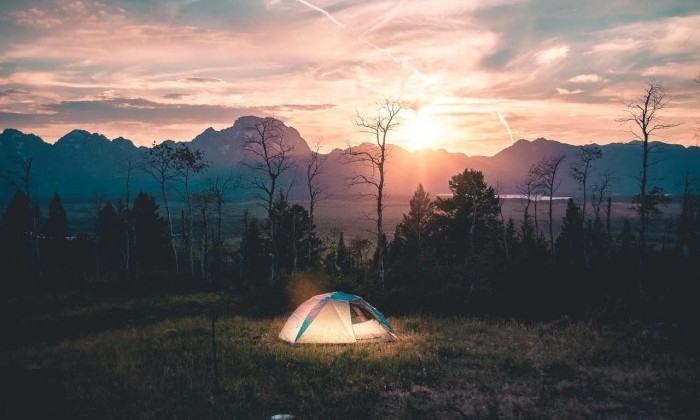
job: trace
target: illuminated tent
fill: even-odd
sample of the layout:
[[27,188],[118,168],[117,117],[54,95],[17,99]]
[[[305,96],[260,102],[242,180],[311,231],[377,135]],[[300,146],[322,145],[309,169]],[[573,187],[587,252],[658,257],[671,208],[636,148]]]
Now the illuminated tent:
[[351,343],[373,341],[392,341],[396,339],[393,329],[384,316],[375,308],[358,296],[341,292],[332,292],[314,296],[302,303],[291,315],[280,332],[279,338],[290,343]]

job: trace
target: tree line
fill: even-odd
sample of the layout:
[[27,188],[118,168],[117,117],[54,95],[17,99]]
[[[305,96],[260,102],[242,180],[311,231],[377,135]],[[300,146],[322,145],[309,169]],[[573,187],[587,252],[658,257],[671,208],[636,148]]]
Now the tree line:
[[[390,98],[378,104],[376,117],[357,116],[354,124],[374,138],[373,147],[348,147],[344,161],[358,168],[348,184],[369,187],[362,190],[376,201],[376,239],[346,238],[343,232],[334,231],[324,240],[318,236],[313,213],[326,188],[321,182],[324,160],[317,147],[304,162],[299,162],[275,118],[260,119],[251,129],[244,145],[249,173],[243,180],[223,176],[194,184],[208,171],[206,156],[184,144],[155,143],[142,162],[125,162],[125,199],[116,201],[96,200],[95,230],[90,234],[70,236],[68,219],[58,193],[52,198],[45,221],[30,194],[31,163],[1,219],[0,242],[3,264],[15,274],[7,277],[6,287],[19,293],[87,287],[122,286],[129,290],[138,288],[226,290],[255,305],[284,309],[288,290],[299,277],[311,278],[323,288],[360,293],[392,310],[493,314],[527,317],[550,317],[566,313],[584,316],[680,318],[696,309],[687,301],[696,287],[700,246],[700,203],[697,178],[689,171],[684,175],[680,217],[672,221],[677,246],[658,248],[649,233],[650,225],[661,219],[663,207],[670,198],[646,176],[654,146],[650,142],[650,133],[672,127],[659,116],[667,103],[662,86],[650,82],[640,100],[629,104],[624,122],[636,126],[641,142],[640,191],[630,204],[638,220],[625,219],[621,232],[612,231],[611,189],[615,176],[595,170],[602,153],[597,146],[583,146],[576,156],[547,156],[529,169],[519,185],[521,216],[505,218],[500,185],[489,185],[481,172],[467,168],[447,181],[452,196],[432,199],[420,184],[409,202],[409,209],[388,241],[383,220],[386,172],[392,148],[387,141],[404,105]],[[257,218],[246,212],[240,218],[241,241],[236,247],[222,234],[224,225],[232,223],[224,213],[228,187],[235,183],[246,186],[256,197],[265,217]],[[571,176],[582,194],[577,199],[569,198],[559,234],[555,236],[553,203],[562,177]],[[132,200],[129,185],[132,170],[144,170],[159,184],[159,198],[140,191]],[[302,166],[310,203],[306,206],[289,201],[289,191],[298,179],[289,176],[295,166]],[[172,206],[171,191],[176,190],[184,204],[176,210]],[[561,173],[564,159],[574,160],[569,174]],[[546,219],[542,220],[537,206],[545,206]]]

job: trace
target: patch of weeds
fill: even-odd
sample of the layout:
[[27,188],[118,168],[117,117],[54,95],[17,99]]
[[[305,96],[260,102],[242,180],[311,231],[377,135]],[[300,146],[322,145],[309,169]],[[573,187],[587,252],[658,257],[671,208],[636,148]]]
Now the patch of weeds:
[[556,361],[546,366],[545,371],[546,375],[553,378],[558,379],[565,379],[570,380],[576,378],[578,374],[577,370],[571,365],[561,361]]
[[518,355],[513,353],[507,353],[500,359],[500,368],[509,374],[521,376],[534,375],[537,371],[531,361],[527,359],[522,355]]
[[420,321],[411,319],[413,320],[411,320],[407,321],[405,325],[406,332],[413,333],[413,334],[421,332],[422,328],[422,324]]
[[437,348],[437,353],[440,358],[444,359],[461,358],[466,356],[469,352],[463,347],[453,344],[449,345],[442,345]]

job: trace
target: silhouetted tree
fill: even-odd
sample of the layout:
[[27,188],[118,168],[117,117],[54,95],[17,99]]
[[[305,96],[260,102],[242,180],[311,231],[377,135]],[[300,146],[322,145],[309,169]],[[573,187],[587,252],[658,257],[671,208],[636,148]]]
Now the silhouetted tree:
[[[273,206],[273,216],[276,228],[275,241],[275,247],[279,252],[278,259],[279,267],[287,271],[295,271],[299,268],[304,269],[309,268],[315,264],[320,250],[320,242],[315,235],[313,223],[306,209],[297,204],[290,205],[285,195],[280,193]],[[307,254],[307,249],[312,249],[311,255]]]
[[[449,188],[453,195],[448,198],[438,197],[435,203],[436,211],[436,221],[444,239],[445,251],[448,256],[464,260],[467,255],[475,256],[485,243],[498,237],[498,226],[499,204],[494,188],[485,183],[483,172],[466,169],[460,174],[453,176],[449,183]],[[468,254],[463,251],[469,250]]]
[[183,188],[182,195],[185,201],[187,207],[186,224],[186,239],[185,243],[189,259],[190,271],[190,275],[194,277],[193,214],[193,206],[190,188],[190,184],[193,176],[203,172],[208,168],[209,164],[205,161],[203,152],[199,150],[194,150],[184,144],[179,144],[174,150],[173,157],[176,174]]
[[645,260],[644,255],[647,244],[647,232],[650,219],[659,212],[658,205],[663,203],[664,193],[660,186],[649,186],[648,171],[650,164],[649,157],[650,153],[656,146],[650,144],[650,136],[658,131],[678,126],[680,124],[664,122],[659,114],[664,109],[668,107],[668,101],[665,90],[662,85],[655,81],[651,81],[647,85],[643,94],[639,99],[626,104],[626,116],[616,119],[621,124],[632,124],[633,128],[629,131],[642,143],[642,156],[640,182],[640,193],[633,198],[633,207],[639,215],[640,221],[640,228],[641,266],[643,271]]
[[271,261],[270,257],[269,244],[262,235],[258,220],[254,218],[249,218],[245,223],[244,230],[239,249],[241,267],[240,268],[242,287],[244,292],[256,296],[265,293],[265,289],[271,287],[269,275]]
[[170,142],[167,141],[156,145],[154,142],[152,147],[145,156],[145,161],[142,169],[147,173],[158,183],[166,213],[166,219],[168,223],[170,244],[176,272],[179,276],[179,262],[170,208],[168,202],[166,191],[169,185],[175,180],[177,175],[175,159],[175,150]]
[[683,190],[681,204],[681,212],[679,218],[679,222],[678,231],[680,240],[679,244],[682,248],[683,254],[689,254],[692,258],[696,256],[698,250],[700,250],[700,194],[698,187],[700,184],[700,180],[696,177],[687,169],[683,175],[682,186]]
[[[586,226],[586,214],[588,187],[589,178],[593,172],[595,160],[602,158],[602,152],[600,148],[594,145],[590,146],[587,145],[582,147],[576,155],[576,159],[571,168],[571,175],[583,195],[581,205],[581,219],[583,232],[585,238]],[[582,251],[584,261],[587,261],[587,250],[586,241],[584,238]]]
[[108,201],[101,209],[98,215],[96,226],[96,234],[99,238],[97,249],[100,263],[99,267],[101,274],[112,273],[119,273],[121,266],[122,256],[121,252],[123,244],[122,237],[123,225],[117,209]]
[[165,270],[168,266],[169,240],[167,221],[158,213],[158,207],[154,197],[143,192],[139,192],[134,201],[131,212],[131,218],[133,225],[133,270],[141,275],[152,272]]
[[69,233],[69,226],[66,212],[62,204],[61,199],[58,193],[55,193],[49,204],[48,211],[48,216],[44,228],[44,232],[48,240],[49,239],[56,239],[65,240]]
[[561,184],[561,180],[557,178],[558,169],[565,158],[564,154],[561,156],[552,156],[543,158],[535,167],[535,173],[538,180],[538,184],[549,198],[548,206],[549,226],[550,247],[553,256],[555,252],[555,245],[553,231],[553,197]]
[[377,248],[378,252],[377,261],[380,289],[384,288],[385,273],[384,262],[385,238],[383,222],[385,180],[388,160],[391,148],[387,141],[389,133],[395,130],[399,123],[398,115],[405,106],[399,101],[392,98],[385,98],[382,102],[377,104],[377,115],[373,117],[368,117],[357,114],[354,123],[361,131],[373,137],[373,144],[368,147],[363,145],[355,147],[348,147],[344,154],[347,163],[353,163],[359,165],[361,171],[369,169],[369,174],[356,171],[350,180],[350,184],[367,186],[372,190],[369,194],[376,199],[376,208]]
[[350,262],[350,258],[348,250],[344,240],[344,234],[341,230],[339,237],[338,242],[336,249],[336,265],[341,274],[347,274],[349,271],[351,263]]
[[429,228],[429,224],[434,214],[435,208],[435,203],[430,199],[429,195],[420,183],[409,202],[409,213],[403,215],[402,222],[397,225],[394,241],[403,244],[403,254],[407,259],[422,260],[425,243]]
[[43,229],[45,237],[44,242],[43,262],[45,267],[44,274],[52,280],[56,281],[61,280],[69,259],[67,242],[67,238],[69,234],[69,226],[67,216],[59,195],[56,192],[49,204],[47,219]]
[[2,219],[2,228],[0,232],[3,247],[2,254],[5,260],[4,266],[10,268],[4,271],[8,274],[6,281],[17,282],[8,287],[19,287],[24,286],[31,276],[35,276],[34,244],[35,240],[34,226],[40,226],[40,213],[38,208],[32,205],[27,194],[20,189],[16,189],[15,193],[8,205]]
[[[31,188],[32,172],[34,161],[34,156],[26,157],[15,163],[14,167],[9,168],[4,171],[4,176],[8,183],[16,189],[24,192],[30,205],[38,211],[38,205],[32,202]],[[30,255],[29,253],[30,264],[36,276],[40,261],[38,236],[40,229],[41,218],[33,217],[28,232],[29,247]]]
[[315,149],[311,151],[308,159],[306,162],[306,175],[307,187],[309,195],[309,216],[313,222],[314,218],[315,205],[323,198],[323,195],[327,189],[326,185],[319,183],[318,178],[322,173],[324,165],[329,155],[323,155],[319,153],[320,144],[316,144]]
[[258,192],[257,197],[263,200],[268,219],[268,232],[273,246],[271,250],[272,264],[271,277],[275,278],[276,260],[276,249],[274,249],[274,242],[275,224],[272,216],[275,197],[278,191],[281,176],[292,169],[294,165],[292,157],[293,147],[286,138],[281,122],[273,118],[265,118],[257,121],[251,129],[251,134],[246,137],[243,148],[244,152],[252,159],[245,164],[253,173],[249,181],[250,187]]
[[[538,179],[534,164],[529,169],[523,181],[517,185],[517,189],[521,196],[520,201],[523,210],[523,214],[520,231],[520,235],[523,248],[523,253],[526,258],[529,250],[533,244],[538,235],[537,224],[537,208],[536,206],[539,194]],[[534,203],[535,222],[534,227],[530,213],[530,208]]]
[[230,176],[223,178],[217,176],[214,180],[209,180],[207,191],[209,195],[213,198],[216,211],[216,233],[212,242],[213,246],[212,248],[213,264],[217,271],[217,274],[222,274],[224,256],[223,258],[224,242],[222,232],[223,211],[223,206],[226,200],[226,192],[234,177]]
[[577,265],[582,262],[583,258],[584,236],[584,230],[582,220],[582,214],[574,200],[571,197],[567,202],[566,212],[562,222],[561,231],[559,237],[557,238],[556,255],[559,260],[568,264]]

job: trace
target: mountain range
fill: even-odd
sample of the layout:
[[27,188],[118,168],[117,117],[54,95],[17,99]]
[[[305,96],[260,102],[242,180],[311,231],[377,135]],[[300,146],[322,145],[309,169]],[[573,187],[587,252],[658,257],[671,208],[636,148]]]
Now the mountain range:
[[[149,148],[135,146],[132,141],[119,137],[111,140],[100,134],[79,130],[73,130],[51,145],[35,135],[8,128],[0,134],[0,174],[7,180],[9,172],[19,168],[22,162],[32,158],[31,190],[35,200],[42,201],[58,191],[64,199],[81,201],[99,195],[116,198],[124,196],[126,173],[125,162],[140,163]],[[489,184],[499,183],[504,193],[517,193],[517,183],[522,181],[531,165],[544,157],[566,155],[561,171],[560,195],[576,195],[576,186],[568,173],[581,147],[542,138],[530,141],[520,139],[494,156],[473,156],[441,150],[424,149],[412,152],[397,145],[392,145],[388,169],[386,193],[393,196],[410,196],[420,182],[434,195],[449,192],[448,183],[449,178],[467,168],[483,171]],[[207,177],[231,174],[242,180],[250,176],[250,158],[242,147],[259,117],[247,116],[239,118],[231,127],[220,130],[208,128],[186,144],[203,152],[210,165],[209,171],[199,179],[201,183]],[[682,173],[687,169],[700,174],[700,148],[655,142],[653,146],[650,173],[653,184],[663,187],[669,194],[678,194],[681,190]],[[596,162],[592,183],[598,174],[609,172],[613,175],[612,193],[616,195],[632,195],[637,192],[642,150],[639,142],[601,144],[603,158]],[[327,154],[320,182],[326,185],[328,194],[339,196],[348,194],[348,178],[361,168],[344,162],[342,149],[335,149]],[[291,155],[298,164],[294,175],[298,178],[291,195],[299,198],[305,198],[303,161],[312,153],[310,147],[297,130],[279,122],[286,143],[293,147]],[[131,175],[131,192],[142,190],[156,193],[156,184],[138,167]],[[6,203],[15,188],[9,181],[0,185],[0,203]],[[242,198],[251,193],[243,184],[231,188],[230,195]],[[369,143],[358,147],[372,147]]]

